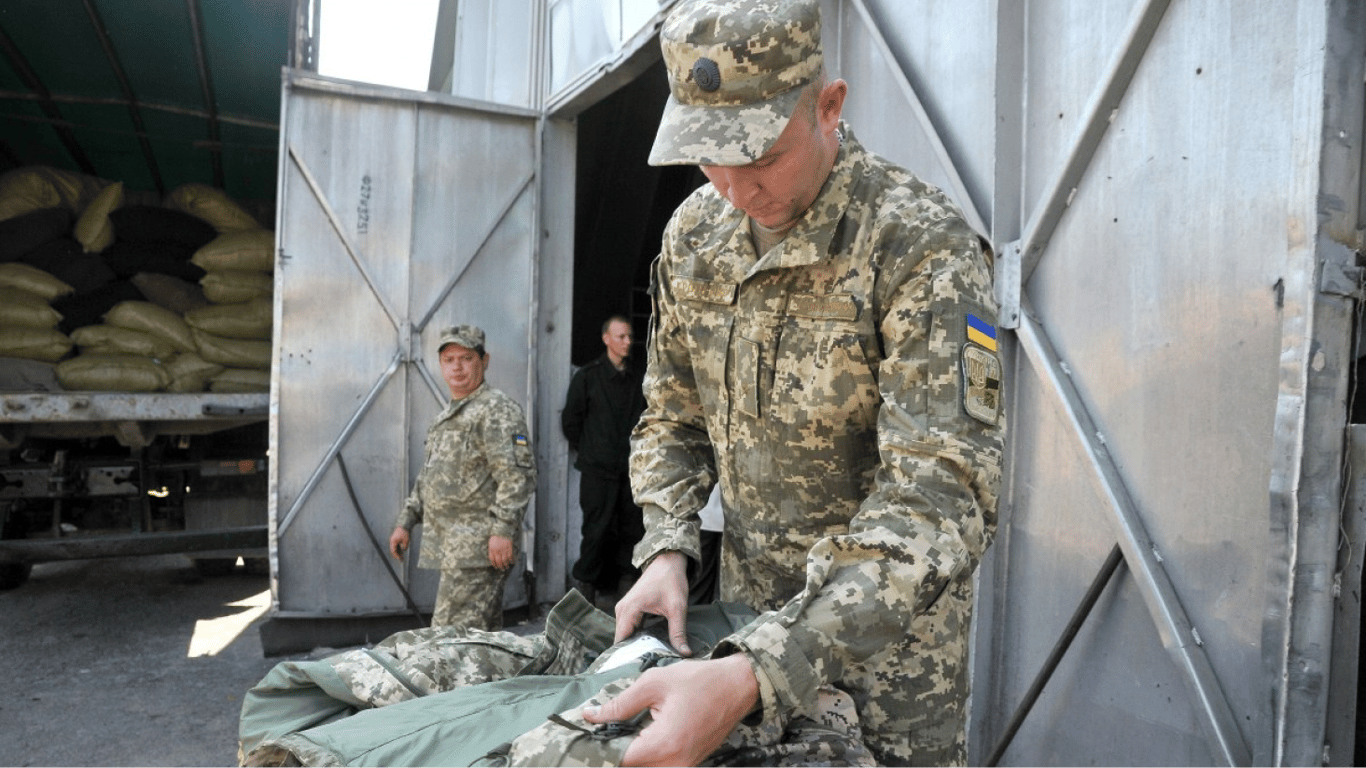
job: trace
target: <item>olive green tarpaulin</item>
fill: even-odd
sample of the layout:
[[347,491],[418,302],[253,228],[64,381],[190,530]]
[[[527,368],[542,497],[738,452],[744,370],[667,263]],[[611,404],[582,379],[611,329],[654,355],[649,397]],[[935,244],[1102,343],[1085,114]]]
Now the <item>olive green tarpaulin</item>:
[[0,4],[0,172],[26,165],[46,165],[125,183],[128,189],[163,194],[186,182],[199,182],[222,188],[258,215],[273,215],[277,169],[281,68],[288,63],[292,0],[6,0]]

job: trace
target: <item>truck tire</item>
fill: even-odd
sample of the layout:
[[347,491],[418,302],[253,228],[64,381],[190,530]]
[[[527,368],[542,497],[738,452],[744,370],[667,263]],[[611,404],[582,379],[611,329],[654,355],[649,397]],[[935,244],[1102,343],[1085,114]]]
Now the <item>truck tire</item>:
[[32,563],[5,563],[0,565],[0,590],[8,590],[15,589],[26,583],[30,575],[32,567]]

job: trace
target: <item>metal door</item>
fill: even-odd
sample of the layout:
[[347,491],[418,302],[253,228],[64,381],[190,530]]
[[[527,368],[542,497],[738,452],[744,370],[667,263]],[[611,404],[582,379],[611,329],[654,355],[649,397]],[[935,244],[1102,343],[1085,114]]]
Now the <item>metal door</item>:
[[1350,763],[1350,727],[1326,733],[1328,699],[1350,708],[1356,677],[1355,612],[1361,546],[1338,530],[1357,531],[1361,510],[1343,504],[1344,412],[1359,275],[1351,249],[1359,247],[1363,21],[1362,4],[1337,0],[1237,7],[1222,2],[1151,0],[935,3],[931,0],[826,0],[824,39],[837,73],[851,82],[846,114],[862,142],[944,188],[997,247],[998,284],[1012,365],[1009,470],[997,540],[984,565],[979,593],[973,706],[974,760],[986,762],[1095,576],[1099,598],[1002,761],[1025,764]]
[[[286,618],[377,615],[412,611],[400,582],[424,613],[432,608],[437,572],[416,570],[413,555],[400,565],[384,554],[394,520],[420,467],[425,430],[450,397],[437,368],[435,342],[443,326],[472,322],[486,329],[490,364],[486,381],[525,405],[533,431],[535,353],[531,341],[535,308],[537,120],[533,112],[447,96],[359,84],[286,70],[283,90],[275,351],[272,400],[270,521],[275,615]],[[506,605],[526,604],[521,564],[509,580]],[[523,535],[530,543],[534,514],[528,511]],[[413,551],[421,548],[420,526]]]

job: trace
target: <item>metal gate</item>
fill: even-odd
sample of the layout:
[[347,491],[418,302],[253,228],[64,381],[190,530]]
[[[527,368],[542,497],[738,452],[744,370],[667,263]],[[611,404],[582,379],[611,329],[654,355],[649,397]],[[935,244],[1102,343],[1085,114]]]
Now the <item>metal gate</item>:
[[[485,328],[490,359],[487,381],[525,404],[534,402],[535,356],[531,339],[535,312],[537,120],[533,112],[448,96],[358,84],[287,70],[284,79],[280,161],[279,232],[271,445],[271,549],[275,616],[287,618],[381,615],[413,611],[400,582],[423,612],[432,610],[437,572],[416,570],[414,555],[399,565],[383,552],[399,509],[420,467],[425,430],[450,397],[439,374],[434,344],[443,326],[469,322]],[[505,605],[525,605],[522,563],[509,579]],[[527,513],[524,535],[529,544],[535,515]],[[421,548],[420,526],[413,551]]]

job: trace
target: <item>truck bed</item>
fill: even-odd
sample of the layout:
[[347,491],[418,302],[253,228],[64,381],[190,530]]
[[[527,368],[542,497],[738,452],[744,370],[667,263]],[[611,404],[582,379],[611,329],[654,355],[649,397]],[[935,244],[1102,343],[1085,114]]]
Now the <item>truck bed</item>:
[[217,394],[213,393],[33,392],[0,394],[0,447],[13,448],[29,438],[86,438],[114,436],[131,448],[146,444],[158,434],[205,434],[265,420],[269,414],[269,393]]

